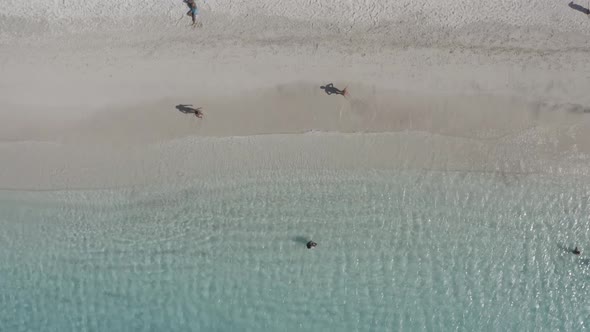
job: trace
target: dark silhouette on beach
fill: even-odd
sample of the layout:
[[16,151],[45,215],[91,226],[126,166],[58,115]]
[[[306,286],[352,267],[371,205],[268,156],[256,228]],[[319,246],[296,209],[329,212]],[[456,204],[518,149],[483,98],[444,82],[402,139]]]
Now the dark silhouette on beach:
[[329,84],[319,87],[324,90],[325,90],[326,94],[330,95],[335,94],[346,96],[347,94],[347,89],[345,88],[342,90],[339,89],[333,86],[333,83],[329,83]]
[[190,104],[180,104],[176,106],[176,109],[185,114],[195,114],[198,118],[202,118],[203,114],[201,110],[201,107],[196,108],[192,107],[194,105]]
[[583,13],[587,15],[590,15],[590,9],[574,3],[572,0],[568,5],[571,8],[578,11]]

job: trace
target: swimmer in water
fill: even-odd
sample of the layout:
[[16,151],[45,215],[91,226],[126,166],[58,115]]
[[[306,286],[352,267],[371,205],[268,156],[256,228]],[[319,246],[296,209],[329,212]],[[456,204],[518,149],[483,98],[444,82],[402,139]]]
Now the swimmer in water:
[[317,245],[318,244],[312,241],[309,241],[306,245],[308,249],[311,249],[316,247]]
[[577,247],[577,246],[573,249],[572,253],[576,255],[580,255],[581,253],[581,252]]

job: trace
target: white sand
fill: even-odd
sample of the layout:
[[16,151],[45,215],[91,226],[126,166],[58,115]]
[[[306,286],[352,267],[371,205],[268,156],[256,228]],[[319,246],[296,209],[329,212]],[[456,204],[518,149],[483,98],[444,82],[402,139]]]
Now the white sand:
[[[200,3],[202,28],[190,29],[182,1],[70,1],[8,1],[0,7],[0,189],[38,189],[114,187],[148,183],[185,181],[219,172],[238,174],[258,169],[311,168],[389,168],[481,171],[502,174],[590,174],[587,161],[590,153],[590,31],[590,18],[569,6],[567,1],[542,0],[526,4],[515,1],[342,1],[332,0],[316,1],[211,1]],[[318,87],[332,81],[338,88],[349,87],[350,97],[328,96]],[[200,120],[175,110],[177,103],[202,107],[206,117]]]

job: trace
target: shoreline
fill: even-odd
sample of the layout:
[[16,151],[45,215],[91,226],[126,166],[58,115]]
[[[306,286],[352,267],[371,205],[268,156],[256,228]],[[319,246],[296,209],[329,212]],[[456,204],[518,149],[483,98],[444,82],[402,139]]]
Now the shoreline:
[[[485,21],[476,29],[465,23],[459,29],[441,28],[432,21],[425,22],[424,29],[412,30],[413,22],[385,19],[373,24],[311,20],[316,26],[306,27],[307,21],[257,15],[233,20],[223,11],[212,11],[203,17],[208,25],[194,31],[166,25],[172,15],[155,21],[130,19],[131,31],[124,30],[125,22],[119,19],[106,31],[69,33],[58,26],[52,31],[33,26],[21,34],[10,35],[19,23],[6,30],[0,43],[0,144],[0,162],[6,166],[0,176],[0,188],[92,187],[104,182],[125,184],[146,183],[161,176],[174,181],[177,167],[165,172],[157,160],[173,161],[208,172],[220,167],[238,172],[243,163],[252,169],[273,164],[267,153],[280,155],[272,167],[397,168],[475,170],[524,173],[589,174],[584,162],[590,153],[590,75],[590,64],[585,60],[590,46],[582,32],[588,22],[575,17],[563,27],[548,21],[539,27],[533,23],[498,28],[498,21]],[[204,119],[198,120],[173,108],[180,103],[203,107]],[[329,83],[350,89],[350,98],[326,95],[319,86]],[[560,21],[570,12],[546,3]],[[236,150],[232,140],[258,142],[240,146],[247,151]],[[220,152],[202,148],[201,144],[213,144]],[[170,143],[175,154],[159,149]],[[84,27],[72,18],[72,27]],[[335,135],[343,141],[329,141]],[[361,152],[373,143],[369,152]],[[356,160],[360,154],[366,161]]]
[[16,143],[0,144],[0,154],[3,160],[3,170],[0,174],[0,189],[22,190],[95,189],[171,185],[181,186],[211,178],[240,177],[268,172],[319,171],[359,171],[390,170],[429,172],[491,173],[506,178],[532,175],[555,176],[584,181],[590,177],[587,155],[564,152],[547,151],[541,144],[532,150],[530,144],[522,144],[524,137],[519,136],[509,140],[485,141],[448,137],[417,132],[385,133],[317,133],[232,137],[190,137],[144,146],[120,146],[44,143]]
[[[580,330],[587,325],[590,189],[590,23],[584,5],[568,5],[569,0],[507,1],[436,0],[432,1],[254,0],[197,0],[203,27],[191,30],[182,0],[133,2],[124,0],[8,0],[0,8],[0,179],[2,287],[7,305],[0,313],[0,330],[244,330],[261,331],[342,330],[542,330]],[[331,83],[339,90],[347,88],[348,96],[328,94],[319,87]],[[181,104],[202,110],[202,120]],[[305,247],[309,240],[319,244],[314,251]]]

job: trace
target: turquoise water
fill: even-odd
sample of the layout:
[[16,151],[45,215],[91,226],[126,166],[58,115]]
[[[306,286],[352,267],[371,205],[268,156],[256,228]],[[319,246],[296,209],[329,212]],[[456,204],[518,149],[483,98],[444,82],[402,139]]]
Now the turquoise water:
[[[590,328],[590,236],[589,232],[590,185],[576,179],[555,179],[538,176],[505,176],[471,173],[388,172],[333,172],[263,173],[242,178],[217,178],[176,188],[138,188],[118,191],[0,192],[0,331],[298,331],[309,329],[317,331],[446,331],[450,330],[577,331]],[[579,258],[566,251],[575,244],[583,247]],[[311,238],[319,244],[315,250],[307,250],[304,243]]]

